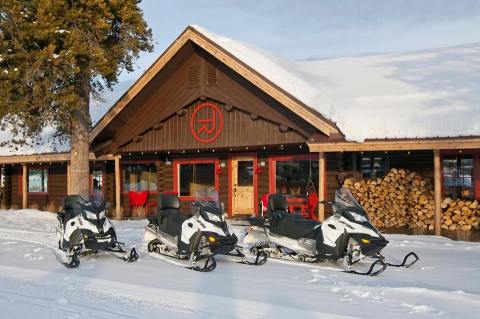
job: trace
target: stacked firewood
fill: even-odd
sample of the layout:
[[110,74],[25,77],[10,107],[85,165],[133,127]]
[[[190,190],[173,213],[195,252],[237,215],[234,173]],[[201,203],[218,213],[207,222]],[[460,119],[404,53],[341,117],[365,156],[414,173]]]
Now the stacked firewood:
[[[353,194],[366,210],[373,225],[377,227],[406,227],[427,230],[434,230],[434,195],[433,186],[430,180],[423,178],[415,172],[411,172],[407,170],[392,168],[384,178],[364,179],[359,180],[351,178],[345,180],[344,186],[350,188]],[[441,221],[443,229],[468,231],[474,229],[480,230],[480,206],[478,201],[456,200],[445,198],[442,203],[442,217]]]
[[442,207],[442,228],[449,230],[458,230],[469,231],[473,229],[480,230],[480,208],[479,204],[477,200],[462,200],[460,199],[454,200],[448,197],[443,200],[441,207]]
[[392,168],[384,178],[364,179],[358,180],[354,178],[346,179],[344,185],[352,190],[353,195],[357,198],[367,212],[372,223],[378,227],[408,227],[413,228],[417,227],[432,230],[434,226],[434,199],[433,187],[429,179],[425,179],[416,173],[401,169]]

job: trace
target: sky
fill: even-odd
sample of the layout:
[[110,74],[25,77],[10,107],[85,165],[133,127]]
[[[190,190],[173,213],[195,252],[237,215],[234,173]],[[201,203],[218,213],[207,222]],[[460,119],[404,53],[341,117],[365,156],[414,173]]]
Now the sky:
[[249,0],[143,0],[140,4],[147,22],[153,31],[155,48],[154,52],[142,54],[137,63],[136,72],[121,74],[120,81],[131,81],[139,77],[188,25],[193,24],[199,25],[213,32],[247,42],[286,58],[296,60],[320,59],[390,52],[401,52],[448,46],[480,41],[480,0],[390,0],[386,1],[380,0]]

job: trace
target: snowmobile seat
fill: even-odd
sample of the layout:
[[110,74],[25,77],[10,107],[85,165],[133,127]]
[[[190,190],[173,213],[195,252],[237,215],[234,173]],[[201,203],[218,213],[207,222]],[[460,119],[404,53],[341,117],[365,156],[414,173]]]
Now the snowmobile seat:
[[267,216],[272,219],[278,219],[283,217],[281,216],[287,215],[289,214],[288,209],[288,203],[285,197],[281,194],[272,194],[268,196]]
[[278,221],[276,227],[272,227],[271,230],[273,233],[284,236],[294,239],[306,238],[310,238],[309,234],[313,232],[316,226],[320,225],[320,222],[307,219],[299,215],[289,215]]
[[285,197],[280,194],[274,194],[269,196],[267,212],[270,219],[271,229],[270,227],[271,232],[280,235],[294,239],[298,239],[306,236],[314,230],[316,226],[320,225],[320,222],[308,219],[305,218],[299,215],[293,215],[288,212],[288,203]]
[[179,200],[177,196],[173,194],[160,194],[158,204],[157,214],[155,215],[154,222],[157,225],[164,231],[168,233],[173,236],[180,235],[182,225],[185,220],[190,217],[180,212],[180,204]]

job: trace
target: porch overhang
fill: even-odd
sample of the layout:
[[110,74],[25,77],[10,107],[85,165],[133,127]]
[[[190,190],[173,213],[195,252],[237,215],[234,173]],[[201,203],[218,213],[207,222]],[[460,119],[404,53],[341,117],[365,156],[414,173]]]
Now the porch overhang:
[[448,137],[446,138],[416,139],[374,140],[366,140],[364,143],[340,141],[342,142],[318,143],[307,143],[308,146],[311,152],[344,152],[367,151],[398,151],[402,150],[406,151],[413,150],[432,150],[436,149],[445,150],[457,149],[461,150],[472,149],[480,149],[480,137]]
[[[61,162],[69,162],[71,157],[70,153],[50,153],[48,154],[19,155],[5,156],[0,156],[0,165],[11,164],[38,163]],[[113,155],[106,155],[97,157],[92,153],[90,153],[89,158],[90,161],[112,160],[114,159]]]

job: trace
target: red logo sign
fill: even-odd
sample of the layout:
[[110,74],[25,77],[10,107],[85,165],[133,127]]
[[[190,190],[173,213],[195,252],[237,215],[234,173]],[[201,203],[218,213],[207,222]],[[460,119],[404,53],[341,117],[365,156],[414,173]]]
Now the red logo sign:
[[192,134],[196,140],[202,143],[209,143],[217,139],[221,132],[223,127],[223,117],[219,107],[213,103],[209,102],[204,102],[196,106],[190,120],[190,126]]

